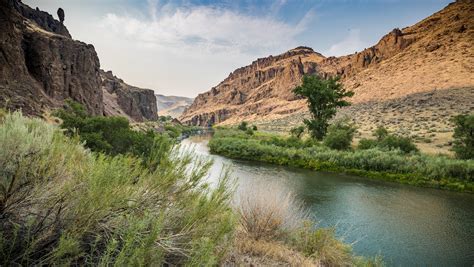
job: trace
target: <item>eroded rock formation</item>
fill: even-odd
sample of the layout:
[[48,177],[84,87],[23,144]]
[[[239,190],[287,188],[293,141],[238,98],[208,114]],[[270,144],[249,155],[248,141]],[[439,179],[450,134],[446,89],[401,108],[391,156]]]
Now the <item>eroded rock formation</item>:
[[[138,121],[157,119],[156,101],[153,91],[136,88],[123,83],[111,91],[103,90],[102,85],[108,83],[102,81],[100,73],[100,62],[93,46],[72,39],[66,27],[49,14],[38,9],[33,9],[17,0],[0,0],[0,107],[6,107],[10,109],[21,109],[25,114],[40,115],[46,110],[60,107],[66,99],[70,98],[83,104],[92,115],[112,115],[108,108],[111,105],[121,108],[121,115],[126,115],[133,120]],[[107,93],[117,98],[104,99],[103,91]]]
[[272,56],[255,61],[250,65],[236,70],[218,85],[206,93],[200,94],[180,118],[184,123],[199,125],[209,125],[217,123],[232,124],[243,120],[252,121],[269,121],[287,116],[294,113],[304,112],[306,108],[305,101],[295,98],[291,90],[300,83],[302,74],[317,73],[323,77],[339,75],[346,88],[355,92],[352,102],[359,103],[370,101],[383,101],[402,97],[411,94],[430,91],[436,89],[464,88],[474,86],[474,15],[474,2],[470,0],[458,0],[440,11],[412,26],[401,29],[395,29],[386,35],[375,45],[360,52],[340,57],[325,57],[306,47],[299,47],[278,56]]

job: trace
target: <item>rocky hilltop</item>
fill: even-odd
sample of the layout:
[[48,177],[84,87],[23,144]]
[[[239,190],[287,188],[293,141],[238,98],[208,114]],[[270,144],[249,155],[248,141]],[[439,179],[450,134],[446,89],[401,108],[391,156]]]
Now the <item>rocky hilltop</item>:
[[[83,104],[91,114],[98,115],[126,114],[131,120],[140,121],[157,119],[156,101],[152,90],[144,90],[119,83],[116,87],[110,83],[111,78],[106,75],[101,75],[99,59],[93,46],[73,39],[65,26],[49,14],[38,9],[33,9],[17,0],[0,0],[0,105],[9,109],[21,109],[25,114],[40,115],[47,110],[60,107],[65,99],[70,98]],[[115,111],[113,107],[120,109]]]
[[322,76],[335,75],[341,76],[343,84],[356,94],[351,100],[354,104],[398,99],[425,92],[457,88],[464,88],[469,91],[474,89],[474,69],[474,2],[470,0],[458,0],[440,11],[412,26],[401,29],[395,29],[386,35],[375,45],[355,54],[339,57],[326,57],[306,47],[299,47],[277,56],[272,56],[254,61],[251,65],[235,70],[222,82],[208,92],[200,94],[180,118],[183,122],[194,125],[233,124],[242,120],[253,121],[269,121],[280,120],[306,111],[306,104],[304,100],[298,99],[291,92],[294,87],[300,83],[302,75],[316,73]]
[[171,116],[172,118],[176,118],[180,116],[187,107],[192,104],[194,99],[192,98],[183,97],[179,96],[166,96],[158,94],[156,94],[157,104],[158,110],[159,110],[158,114],[161,116]]

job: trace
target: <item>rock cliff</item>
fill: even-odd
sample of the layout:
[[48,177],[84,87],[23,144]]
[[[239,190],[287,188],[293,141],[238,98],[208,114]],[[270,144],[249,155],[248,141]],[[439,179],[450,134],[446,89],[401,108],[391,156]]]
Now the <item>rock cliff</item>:
[[157,120],[158,118],[156,98],[155,99],[154,91],[150,89],[143,89],[126,84],[123,80],[113,75],[112,71],[104,72],[106,71],[101,70],[102,86],[104,101],[104,115],[109,116],[117,116],[117,115],[129,117],[131,120],[139,122],[146,120]]
[[383,37],[376,45],[354,54],[340,57],[325,57],[306,47],[299,47],[278,56],[259,59],[248,66],[236,70],[218,85],[206,93],[200,94],[180,118],[184,123],[196,125],[210,125],[218,123],[231,124],[244,120],[251,121],[269,121],[283,118],[292,114],[306,111],[306,102],[294,97],[291,90],[300,83],[302,75],[316,73],[322,76],[339,75],[345,87],[355,92],[352,102],[359,103],[370,101],[384,101],[398,98],[417,93],[443,89],[474,87],[473,67],[474,61],[474,2],[470,0],[458,0],[440,11],[412,26],[401,29],[395,29]]
[[[17,0],[0,0],[0,107],[6,107],[10,109],[21,109],[25,114],[40,115],[46,110],[60,107],[65,99],[70,98],[83,104],[92,115],[109,115],[107,107],[104,107],[104,95],[103,82],[100,73],[100,62],[93,46],[72,39],[66,27],[46,12],[31,8]],[[126,86],[118,94],[116,106],[121,107],[126,115],[132,119],[137,121],[157,119],[156,100],[152,91]]]

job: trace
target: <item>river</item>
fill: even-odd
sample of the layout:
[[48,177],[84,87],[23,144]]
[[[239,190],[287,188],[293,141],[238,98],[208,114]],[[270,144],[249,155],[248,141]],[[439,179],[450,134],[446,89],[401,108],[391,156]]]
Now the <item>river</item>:
[[210,154],[207,146],[208,136],[195,136],[182,141],[183,147],[192,148],[199,155],[213,157],[214,163],[208,178],[211,183],[218,178],[224,165],[232,170],[232,176],[236,179],[238,186],[249,185],[256,183],[281,183],[295,194],[308,207],[319,226],[336,226],[338,237],[348,243],[352,243],[355,254],[372,257],[381,254],[388,266],[474,266],[474,195],[423,188],[373,180],[348,175],[313,171],[230,159]]

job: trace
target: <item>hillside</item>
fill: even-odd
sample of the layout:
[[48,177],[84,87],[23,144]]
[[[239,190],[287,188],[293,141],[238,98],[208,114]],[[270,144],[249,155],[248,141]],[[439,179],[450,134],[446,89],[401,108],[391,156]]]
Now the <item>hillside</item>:
[[[306,102],[296,98],[291,91],[300,82],[302,75],[317,73],[323,76],[339,75],[345,87],[355,92],[355,96],[351,100],[354,106],[341,111],[339,115],[348,114],[360,125],[361,135],[366,135],[374,125],[383,123],[392,128],[399,126],[398,121],[407,121],[411,118],[417,118],[431,124],[441,124],[445,138],[451,130],[448,120],[451,115],[474,110],[474,66],[474,1],[463,0],[452,3],[440,11],[412,26],[401,29],[395,29],[386,35],[375,45],[355,54],[339,57],[326,57],[306,47],[299,47],[277,56],[272,56],[255,61],[251,65],[235,70],[221,83],[206,93],[200,94],[180,118],[185,123],[196,125],[233,124],[243,120],[255,122],[269,130],[286,130],[293,125],[299,124],[306,111]],[[395,103],[392,108],[381,111],[374,107],[384,106],[384,103]],[[421,103],[430,103],[429,109],[420,111]],[[440,111],[419,117],[412,117],[431,110]],[[431,146],[443,146],[444,144],[432,142]],[[410,122],[406,125],[414,126],[416,122]],[[437,127],[433,127],[425,131],[433,131]]]
[[161,116],[171,116],[172,118],[176,118],[180,116],[187,107],[192,104],[194,99],[192,98],[183,97],[179,96],[166,96],[158,94],[155,94],[156,100],[157,100],[158,114]]
[[13,110],[20,109],[27,114],[41,116],[44,112],[61,106],[65,99],[72,99],[83,104],[92,115],[125,115],[134,121],[157,120],[156,102],[153,91],[129,86],[117,81],[109,83],[115,77],[106,77],[100,69],[100,62],[93,45],[83,43],[73,39],[65,26],[49,14],[38,9],[33,9],[19,1],[13,0],[0,0],[0,106]]

